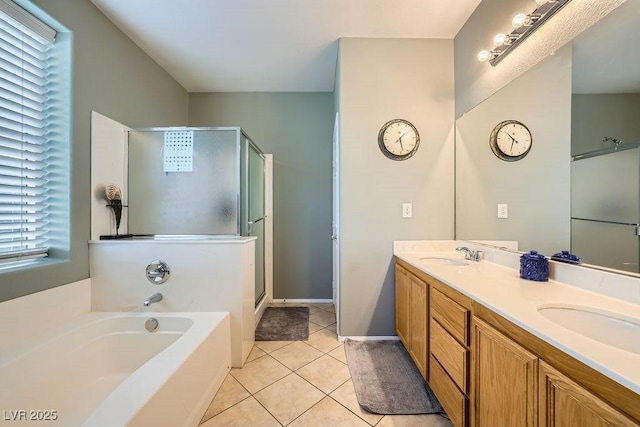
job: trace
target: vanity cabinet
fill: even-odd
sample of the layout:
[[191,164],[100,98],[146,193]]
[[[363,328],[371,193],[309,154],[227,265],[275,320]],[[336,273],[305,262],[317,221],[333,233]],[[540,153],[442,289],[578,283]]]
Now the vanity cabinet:
[[427,303],[428,293],[427,284],[422,280],[397,264],[395,269],[396,277],[395,284],[396,302],[396,332],[425,380],[428,374],[427,359],[427,344],[428,334],[427,313],[428,307]]
[[395,310],[396,314],[395,319],[395,326],[396,332],[402,343],[404,344],[405,348],[409,348],[409,332],[410,310],[410,290],[409,275],[408,271],[396,264],[395,269]]
[[595,395],[591,393],[545,362],[540,362],[539,387],[539,400],[540,404],[539,423],[540,427],[564,427],[579,426],[602,427],[617,427],[638,426],[635,422],[611,406]]
[[[431,279],[426,282],[430,284],[430,334],[429,338],[430,342],[429,368],[431,373],[428,382],[454,425],[459,426],[468,426],[469,404],[469,333],[470,301],[463,296],[445,288],[437,281]],[[450,296],[456,298],[460,303],[453,300]]]
[[455,426],[491,427],[502,426],[578,427],[589,426],[640,426],[640,400],[637,394],[518,326],[481,304],[401,259],[396,260],[396,329],[400,338]]
[[410,277],[410,294],[411,298],[410,305],[410,323],[409,327],[410,341],[409,351],[420,372],[426,380],[428,376],[427,357],[428,326],[427,319],[427,312],[428,308],[427,303],[428,288],[425,282],[412,275]]
[[473,340],[474,426],[480,427],[511,426],[533,427],[537,426],[538,357],[478,318],[473,317]]

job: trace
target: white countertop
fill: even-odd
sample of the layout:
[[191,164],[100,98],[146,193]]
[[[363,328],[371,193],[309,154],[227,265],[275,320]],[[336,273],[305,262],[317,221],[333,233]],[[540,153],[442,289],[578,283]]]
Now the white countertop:
[[[546,282],[537,282],[521,279],[517,269],[504,266],[490,261],[472,262],[465,266],[435,265],[426,265],[418,259],[427,256],[435,256],[464,259],[464,254],[453,249],[462,242],[448,241],[434,241],[433,244],[413,244],[409,242],[395,242],[393,255],[432,276],[478,302],[517,325],[640,395],[640,355],[604,344],[560,326],[540,314],[536,308],[548,304],[561,304],[587,306],[616,313],[636,319],[640,319],[640,305],[631,303],[553,280]],[[497,255],[513,258],[514,254]]]

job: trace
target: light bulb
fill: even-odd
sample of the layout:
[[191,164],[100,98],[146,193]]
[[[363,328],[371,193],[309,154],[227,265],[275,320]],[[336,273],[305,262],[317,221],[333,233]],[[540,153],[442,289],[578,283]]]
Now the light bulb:
[[510,39],[509,38],[507,35],[500,33],[501,34],[497,34],[493,39],[493,43],[494,47],[497,47],[504,44],[508,44],[505,42]]
[[512,21],[512,25],[515,29],[519,28],[523,26],[527,20],[527,15],[523,13],[520,13],[515,16]]
[[477,58],[479,61],[484,62],[488,60],[492,57],[492,53],[487,50],[483,50],[478,53]]

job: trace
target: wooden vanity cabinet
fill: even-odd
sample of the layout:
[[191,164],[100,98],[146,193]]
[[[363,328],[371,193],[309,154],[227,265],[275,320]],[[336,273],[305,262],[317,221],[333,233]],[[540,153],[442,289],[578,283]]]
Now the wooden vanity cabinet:
[[396,260],[396,329],[399,336],[455,426],[492,427],[513,426],[568,427],[631,426],[640,427],[640,396],[548,343],[533,335],[491,310],[424,272],[401,260]]
[[400,260],[395,264],[396,320],[396,332],[414,361],[442,405],[455,427],[467,427],[469,418],[469,342],[471,303],[470,299],[410,265]]
[[409,332],[410,310],[410,291],[409,274],[407,270],[396,264],[395,269],[395,326],[396,332],[402,343],[404,344],[405,348],[409,348]]
[[473,335],[472,342],[473,364],[473,392],[474,408],[473,425],[477,427],[512,426],[533,427],[537,426],[538,408],[538,368],[539,358],[480,319],[473,317]]
[[[429,367],[430,373],[429,384],[448,415],[454,426],[468,426],[469,406],[469,337],[470,301],[463,296],[446,287],[434,279],[430,279],[426,282],[430,285],[430,347]],[[456,298],[459,302],[454,301],[451,297]]]
[[410,340],[409,352],[422,375],[426,380],[428,376],[427,355],[428,350],[427,346],[428,334],[427,312],[428,308],[427,301],[428,291],[427,284],[423,281],[412,275],[410,277],[410,293],[411,297],[410,306],[410,324],[409,328]]
[[539,423],[540,427],[571,427],[578,426],[601,427],[629,427],[639,425],[625,415],[579,385],[546,363],[541,360],[539,379],[539,400],[540,404]]
[[427,358],[428,320],[428,302],[428,288],[425,282],[396,263],[395,271],[396,277],[395,283],[396,305],[396,332],[425,380],[428,374]]

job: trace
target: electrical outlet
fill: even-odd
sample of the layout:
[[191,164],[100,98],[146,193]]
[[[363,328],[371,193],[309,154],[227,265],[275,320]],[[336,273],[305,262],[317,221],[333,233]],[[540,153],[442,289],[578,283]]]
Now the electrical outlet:
[[497,207],[497,217],[500,219],[508,218],[508,205],[506,204],[498,204]]
[[402,217],[405,218],[412,218],[412,204],[410,203],[403,203],[402,206]]

